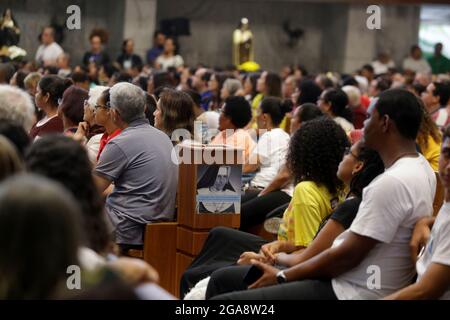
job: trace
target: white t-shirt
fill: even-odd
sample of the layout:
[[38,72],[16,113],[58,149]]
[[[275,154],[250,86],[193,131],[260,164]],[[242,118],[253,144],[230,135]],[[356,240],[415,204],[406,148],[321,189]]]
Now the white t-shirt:
[[425,216],[430,216],[433,210],[432,206],[436,188],[436,175],[426,159],[421,155],[417,157],[405,157],[398,160],[381,175],[374,179],[371,184],[364,189],[362,200],[358,213],[350,228],[339,236],[333,243],[333,247],[340,245],[348,236],[350,232],[379,241],[358,266],[351,270],[333,279],[332,283],[335,294],[340,300],[363,299],[379,299],[411,284],[415,274],[414,265],[410,257],[409,243],[416,221]]
[[410,70],[415,72],[430,73],[431,73],[431,68],[428,62],[424,59],[423,58],[418,60],[414,59],[411,57],[407,57],[403,62],[403,69],[406,70]]
[[448,112],[446,108],[442,108],[437,111],[437,116],[435,120],[436,125],[439,127],[445,127],[448,122],[448,116],[449,118]]
[[266,132],[261,136],[256,147],[253,151],[253,155],[258,155],[261,163],[259,171],[253,179],[251,183],[252,186],[265,188],[274,178],[277,174],[281,166],[285,163],[285,159],[289,143],[290,137],[283,129],[277,128]]
[[156,63],[159,64],[162,70],[166,71],[168,68],[173,67],[177,68],[182,66],[184,65],[184,61],[182,57],[179,55],[172,56],[170,57],[166,57],[162,55],[161,55],[156,59]]
[[98,134],[94,136],[86,143],[86,148],[88,152],[89,160],[90,158],[91,163],[95,165],[97,162],[97,157],[100,147],[100,141],[103,134]]
[[[431,263],[442,264],[440,265],[450,266],[450,203],[446,202],[442,207],[436,219],[431,232],[430,238],[422,255],[417,262],[416,267],[418,277],[417,281],[419,281]],[[450,300],[450,286],[440,299]]]
[[393,68],[395,67],[395,63],[391,60],[389,60],[389,62],[385,64],[378,60],[376,60],[371,63],[371,64],[374,69],[374,72],[376,75],[381,74],[387,73],[389,70],[389,68]]
[[40,63],[44,63],[44,65],[56,65],[56,61],[59,55],[60,55],[64,52],[60,45],[55,42],[54,42],[49,45],[40,45],[36,53],[35,60],[39,62]]

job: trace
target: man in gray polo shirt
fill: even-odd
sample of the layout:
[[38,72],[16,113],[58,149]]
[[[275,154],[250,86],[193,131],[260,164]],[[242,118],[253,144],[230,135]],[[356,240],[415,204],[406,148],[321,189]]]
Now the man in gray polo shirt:
[[95,170],[96,183],[102,193],[113,181],[115,187],[106,200],[106,208],[109,216],[115,228],[116,241],[121,247],[122,251],[143,244],[143,233],[145,224],[160,221],[170,221],[175,219],[175,200],[177,188],[178,168],[171,160],[172,143],[166,134],[152,127],[144,116],[144,112],[146,100],[144,92],[138,87],[128,83],[118,83],[110,89],[110,107],[109,111],[115,124],[124,131],[108,143],[101,155]]

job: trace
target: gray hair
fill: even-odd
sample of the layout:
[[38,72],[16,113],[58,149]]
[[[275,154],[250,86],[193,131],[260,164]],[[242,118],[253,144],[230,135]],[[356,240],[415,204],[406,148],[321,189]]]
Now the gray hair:
[[342,89],[346,94],[349,100],[349,103],[350,107],[358,107],[360,104],[361,97],[361,93],[360,89],[354,86],[348,85],[343,87],[342,88]]
[[105,91],[109,89],[109,87],[103,86],[97,86],[95,87],[90,89],[89,92],[88,104],[92,109],[96,104],[98,99],[102,94]]
[[228,78],[230,79],[225,80],[223,86],[228,92],[230,96],[234,96],[235,95],[237,91],[242,89],[242,85],[240,81],[236,79]]
[[20,89],[9,85],[0,85],[0,119],[10,120],[24,127],[24,128],[28,133],[31,128],[35,119],[35,109],[32,101],[30,97],[27,93]]
[[110,98],[111,108],[116,109],[119,113],[123,121],[128,124],[135,120],[145,117],[144,113],[146,104],[146,98],[145,93],[142,89],[135,85],[128,83],[123,82],[115,85],[110,89]]

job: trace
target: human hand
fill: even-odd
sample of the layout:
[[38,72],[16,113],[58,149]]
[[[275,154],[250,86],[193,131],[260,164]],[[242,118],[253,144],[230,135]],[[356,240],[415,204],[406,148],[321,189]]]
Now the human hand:
[[274,267],[255,260],[252,260],[252,264],[258,268],[263,272],[263,275],[256,281],[251,285],[247,288],[250,289],[254,289],[258,288],[265,287],[277,284],[277,275],[280,270]]
[[280,242],[278,241],[274,241],[270,243],[268,243],[266,244],[261,247],[260,254],[262,254],[267,260],[270,264],[275,264],[276,260],[276,253],[280,252]]
[[134,286],[140,285],[140,284],[152,282],[157,283],[159,280],[159,276],[156,270],[144,261],[136,258],[121,257],[116,260],[109,263],[108,264],[111,268],[117,272],[129,283]]
[[237,262],[238,265],[249,265],[251,264],[251,260],[255,260],[263,262],[267,261],[266,260],[264,256],[258,253],[252,252],[243,252]]
[[73,136],[73,140],[74,139],[77,141],[85,141],[88,129],[88,123],[86,122],[80,122],[78,126],[77,130]]
[[423,247],[425,247],[429,239],[431,232],[431,226],[435,219],[426,217],[421,219],[416,223],[410,242],[410,250],[412,261],[415,263],[417,260],[419,254]]

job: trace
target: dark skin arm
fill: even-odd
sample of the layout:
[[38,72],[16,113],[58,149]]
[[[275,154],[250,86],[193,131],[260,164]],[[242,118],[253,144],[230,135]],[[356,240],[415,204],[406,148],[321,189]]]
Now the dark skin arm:
[[416,223],[410,242],[410,248],[412,261],[415,263],[420,252],[423,247],[425,247],[429,239],[431,233],[431,229],[435,221],[435,217],[426,217],[421,219]]
[[[327,249],[318,255],[302,263],[288,269],[284,271],[288,282],[293,281],[306,279],[329,278],[333,278],[357,266],[375,246],[379,241],[350,232],[347,238],[337,247]],[[279,270],[269,265],[256,261],[251,262],[263,271],[263,276],[249,287],[251,289],[277,284],[276,275]]]
[[112,181],[102,176],[95,174],[92,176],[94,177],[94,181],[96,185],[99,192],[102,193],[111,185]]
[[305,261],[319,254],[332,246],[333,241],[343,232],[345,231],[345,228],[338,222],[334,220],[330,219],[325,225],[322,229],[317,236],[308,247],[300,251],[291,254],[279,253],[276,258],[276,263],[284,266],[292,267]]
[[436,299],[440,298],[448,289],[450,285],[450,266],[435,263],[431,263],[428,267],[425,273],[421,278],[420,281],[413,284],[383,299],[387,300],[413,300]]

